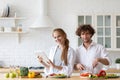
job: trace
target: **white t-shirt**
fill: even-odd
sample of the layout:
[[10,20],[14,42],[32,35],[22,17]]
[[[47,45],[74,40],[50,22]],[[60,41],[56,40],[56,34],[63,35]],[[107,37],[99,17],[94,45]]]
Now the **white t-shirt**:
[[103,66],[103,64],[102,63],[98,63],[98,64],[93,70],[92,64],[93,60],[97,58],[104,58],[108,59],[109,63],[110,61],[108,57],[108,53],[102,45],[94,43],[93,41],[88,48],[87,50],[83,45],[83,44],[79,46],[76,50],[76,63],[80,63],[85,66],[86,70],[79,71],[82,72],[87,72],[98,73],[100,69],[101,70]]

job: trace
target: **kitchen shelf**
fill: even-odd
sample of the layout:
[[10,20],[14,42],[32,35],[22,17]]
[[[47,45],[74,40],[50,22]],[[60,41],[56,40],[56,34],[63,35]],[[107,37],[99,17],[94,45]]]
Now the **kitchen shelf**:
[[27,33],[27,31],[23,31],[21,32],[0,32],[0,34],[18,34],[18,43],[22,42],[21,41],[21,34],[23,34]]
[[[11,26],[18,28],[16,27],[21,27],[23,25],[18,24],[17,21],[20,20],[24,20],[26,18],[24,17],[18,17],[14,16],[16,17],[0,17],[1,22],[2,20],[6,20],[3,22],[8,21],[12,21],[10,20],[14,21],[12,23],[13,25]],[[20,43],[21,38],[21,34],[23,34],[28,33],[24,31],[18,32],[20,31],[7,31],[9,32],[5,31],[4,32],[0,32],[0,34],[17,34],[18,36],[18,43]],[[3,26],[4,26],[4,25],[3,24]]]
[[7,33],[13,34],[17,34],[28,33],[26,32],[0,32],[0,34],[9,34]]
[[[14,23],[13,27],[16,27],[20,24],[17,24],[17,21],[20,20],[24,20],[26,18],[24,17],[0,17],[0,20],[5,20],[9,21],[13,20],[13,25]],[[4,26],[4,25],[3,24],[3,26]]]
[[2,20],[7,19],[15,19],[13,20],[18,19],[26,19],[23,17],[0,17],[0,19],[4,19]]

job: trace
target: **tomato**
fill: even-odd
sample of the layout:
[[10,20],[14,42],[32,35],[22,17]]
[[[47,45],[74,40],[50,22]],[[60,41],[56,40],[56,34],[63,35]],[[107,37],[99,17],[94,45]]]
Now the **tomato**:
[[57,74],[53,73],[51,74],[49,75],[51,76],[55,76]]
[[100,71],[97,75],[98,77],[103,76],[103,77],[106,76],[106,72],[104,70],[100,70]]
[[90,75],[90,73],[83,73],[79,75],[82,76],[86,77]]
[[28,78],[34,78],[35,76],[35,72],[29,72],[28,74]]

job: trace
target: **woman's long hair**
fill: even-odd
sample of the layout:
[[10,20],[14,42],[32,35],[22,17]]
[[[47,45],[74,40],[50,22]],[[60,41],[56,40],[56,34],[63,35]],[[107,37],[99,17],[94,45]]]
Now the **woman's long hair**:
[[64,36],[65,39],[63,40],[65,40],[63,44],[62,55],[61,56],[61,60],[63,60],[66,66],[68,63],[67,58],[69,45],[69,39],[68,41],[67,36],[64,30],[60,28],[57,28],[53,30],[53,34],[56,30],[58,32],[63,36]]

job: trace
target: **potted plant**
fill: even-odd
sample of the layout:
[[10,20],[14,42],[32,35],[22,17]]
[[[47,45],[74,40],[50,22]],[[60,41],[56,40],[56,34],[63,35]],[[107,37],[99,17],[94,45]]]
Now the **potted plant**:
[[115,68],[120,69],[120,58],[118,58],[115,60],[116,66],[117,67]]

